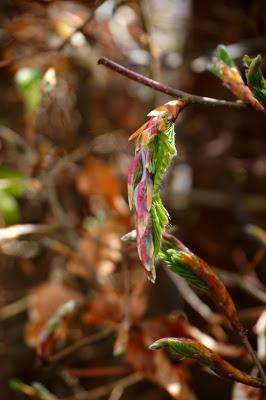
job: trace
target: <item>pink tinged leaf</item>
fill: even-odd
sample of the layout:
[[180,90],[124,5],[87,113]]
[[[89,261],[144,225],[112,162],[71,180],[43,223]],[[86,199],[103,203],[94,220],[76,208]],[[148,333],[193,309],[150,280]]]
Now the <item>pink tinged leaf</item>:
[[138,152],[130,164],[128,170],[128,197],[129,207],[131,211],[133,207],[133,205],[134,191],[137,178],[138,178],[140,167],[140,162],[141,152]]
[[148,122],[145,123],[130,136],[128,140],[131,141],[136,140],[140,135],[146,128],[148,124]]
[[[150,215],[147,206],[147,187],[152,184],[149,176],[145,178],[140,182],[136,188],[135,193],[136,222],[137,242],[138,253],[141,260],[149,274],[149,278],[153,281],[155,280],[154,255],[154,251],[152,229],[152,223]],[[148,184],[147,181],[150,181]]]

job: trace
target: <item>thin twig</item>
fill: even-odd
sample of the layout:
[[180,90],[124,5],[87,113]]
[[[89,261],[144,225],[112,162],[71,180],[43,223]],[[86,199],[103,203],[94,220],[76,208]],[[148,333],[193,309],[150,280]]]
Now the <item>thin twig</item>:
[[190,287],[185,280],[176,276],[168,267],[164,266],[165,271],[180,293],[185,300],[191,307],[194,310],[203,318],[208,322],[218,320],[218,315],[213,312],[208,305],[203,302]]
[[[216,271],[226,285],[227,286],[236,286],[240,288],[256,299],[264,303],[266,303],[266,291],[253,284],[252,283],[250,278],[253,278],[250,276],[239,276],[238,274],[228,271],[221,269],[216,268]],[[261,286],[263,285],[260,282]]]
[[109,326],[104,329],[93,335],[84,338],[66,348],[52,356],[48,358],[48,363],[55,363],[68,356],[82,347],[99,341],[107,337],[112,334],[114,330],[112,327]]
[[12,317],[26,310],[28,305],[28,296],[25,296],[14,302],[6,305],[1,308],[0,311],[0,320],[4,320]]
[[266,357],[266,309],[260,316],[257,321],[256,326],[255,324],[254,330],[257,335],[257,351],[259,359],[263,361]]
[[115,367],[111,366],[113,367],[102,367],[96,368],[98,367],[86,368],[71,368],[67,371],[70,376],[79,377],[111,377],[119,375],[128,375],[132,370],[131,368],[124,366],[119,367]]
[[60,225],[65,228],[67,238],[70,246],[75,250],[80,261],[87,269],[90,273],[94,284],[96,287],[98,285],[98,281],[95,269],[89,264],[85,255],[82,249],[80,248],[78,235],[76,234],[75,229],[73,225],[69,219],[68,215],[63,208],[59,200],[56,188],[56,181],[57,177],[68,165],[72,163],[80,160],[88,154],[90,150],[88,147],[81,147],[76,150],[72,153],[68,154],[57,162],[52,171],[51,170],[46,178],[45,177],[44,183],[47,189],[47,196],[52,210]]
[[138,372],[137,372],[128,376],[115,381],[111,383],[91,390],[85,393],[80,398],[80,400],[94,400],[99,398],[105,396],[111,392],[115,387],[119,387],[124,390],[126,388],[137,383],[142,380],[143,380],[143,375]]
[[173,88],[160,82],[156,81],[136,72],[133,71],[122,65],[117,63],[110,59],[106,57],[102,57],[98,60],[98,64],[103,65],[110,69],[111,69],[120,74],[143,85],[150,87],[153,89],[166,94],[174,98],[181,97],[187,100],[189,103],[219,107],[225,107],[233,109],[244,110],[251,109],[248,105],[236,102],[217,99],[190,94],[181,90]]
[[256,353],[250,343],[245,331],[241,331],[243,332],[239,332],[240,335],[243,343],[249,352],[260,374],[263,379],[264,383],[266,383],[266,376],[260,361]]
[[59,52],[63,50],[68,44],[71,40],[74,35],[79,32],[82,32],[85,28],[88,23],[91,22],[94,17],[96,11],[99,6],[103,4],[106,0],[96,0],[95,3],[90,11],[90,12],[84,21],[77,27],[72,31],[70,35],[65,38],[56,49]]
[[[160,81],[160,64],[159,55],[157,50],[154,44],[153,37],[153,27],[150,7],[147,0],[142,0],[139,5],[140,9],[140,15],[142,22],[143,29],[146,35],[147,41],[147,46],[149,54],[149,68],[150,76],[153,80]],[[155,90],[152,101],[153,105],[155,105],[157,98],[158,93]]]

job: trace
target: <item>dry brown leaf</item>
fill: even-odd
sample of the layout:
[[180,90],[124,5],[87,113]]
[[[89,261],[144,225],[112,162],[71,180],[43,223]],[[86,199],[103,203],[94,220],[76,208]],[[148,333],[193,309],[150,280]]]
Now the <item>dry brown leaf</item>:
[[51,280],[33,289],[29,297],[29,320],[25,329],[25,339],[28,345],[34,347],[38,345],[40,334],[48,321],[60,306],[69,301],[74,299],[77,303],[80,303],[81,299],[80,295],[71,289],[66,287],[60,282]]
[[[85,311],[82,317],[83,323],[93,325],[98,325],[102,323],[118,323],[122,321],[124,316],[125,310],[125,306],[124,293],[116,289],[106,288],[98,292],[94,300],[90,305],[87,311]],[[147,307],[147,297],[143,294],[137,297],[135,296],[131,296],[130,301],[130,313],[132,322],[138,322],[141,318],[145,312]]]
[[120,215],[128,215],[128,208],[121,194],[118,180],[114,168],[111,163],[97,158],[89,157],[85,163],[83,168],[77,178],[77,186],[79,191],[87,198],[89,203],[94,206],[95,211],[105,208],[110,208],[116,210]]

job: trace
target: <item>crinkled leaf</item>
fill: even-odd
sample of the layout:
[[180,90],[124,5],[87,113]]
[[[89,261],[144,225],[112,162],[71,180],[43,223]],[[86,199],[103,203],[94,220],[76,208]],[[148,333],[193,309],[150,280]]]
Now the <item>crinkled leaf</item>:
[[227,46],[221,45],[219,45],[217,49],[217,54],[219,59],[225,63],[225,64],[231,68],[235,67],[235,64],[226,47]]
[[228,51],[225,46],[219,46],[217,50],[216,54],[213,58],[212,62],[208,67],[211,72],[222,80],[226,87],[239,99],[249,104],[256,109],[260,111],[264,111],[264,107],[262,105],[254,96],[252,92],[248,86],[246,86],[239,71],[236,67]]
[[258,55],[254,58],[253,59],[246,55],[245,55],[243,59],[244,64],[247,68],[245,72],[247,81],[249,87],[256,99],[260,101],[262,104],[266,105],[266,84],[261,68],[262,60],[261,55]]
[[202,290],[207,292],[209,291],[209,287],[206,282],[198,276],[182,258],[182,254],[179,253],[172,249],[170,249],[165,251],[161,250],[160,254],[160,258],[169,266],[172,271],[187,281],[192,285]]
[[130,209],[135,210],[136,220],[136,232],[137,246],[140,259],[148,273],[149,279],[155,282],[155,260],[160,250],[162,234],[168,221],[168,214],[161,200],[159,187],[162,179],[172,159],[176,154],[175,143],[174,122],[181,109],[187,104],[186,100],[181,99],[168,102],[162,106],[155,109],[147,115],[151,118],[143,125],[131,136],[129,140],[136,140],[136,154],[128,169],[128,196]]
[[70,300],[59,308],[55,314],[48,322],[45,328],[42,332],[40,336],[37,351],[41,359],[46,360],[49,356],[55,344],[58,339],[58,329],[63,328],[68,324],[73,314],[75,307],[75,300]]
[[225,315],[231,324],[239,333],[243,331],[233,300],[222,282],[216,274],[213,268],[210,266],[203,260],[194,254],[180,242],[176,241],[176,249],[168,248],[169,243],[172,247],[172,243],[169,239],[165,241],[159,256],[167,263],[171,270],[186,279],[191,284],[208,293],[209,296],[218,309]]
[[153,343],[148,347],[152,350],[169,347],[171,349],[182,358],[187,358],[195,361],[203,365],[208,367],[212,370],[218,375],[224,378],[235,381],[243,383],[247,385],[259,388],[265,388],[265,385],[262,381],[243,372],[233,366],[226,361],[222,359],[219,355],[195,340],[183,338],[162,338]]

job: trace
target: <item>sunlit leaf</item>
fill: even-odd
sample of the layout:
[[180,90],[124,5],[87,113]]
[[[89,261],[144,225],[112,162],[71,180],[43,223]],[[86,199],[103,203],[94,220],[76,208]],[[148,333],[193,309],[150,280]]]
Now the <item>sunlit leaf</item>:
[[130,140],[136,140],[136,154],[128,169],[128,196],[130,209],[135,210],[136,222],[136,233],[137,245],[139,256],[144,266],[148,273],[148,277],[154,282],[156,277],[155,268],[155,260],[158,255],[160,248],[162,234],[169,218],[167,211],[163,205],[160,195],[160,183],[172,159],[176,155],[175,142],[174,122],[179,113],[187,103],[185,100],[180,99],[169,102],[162,106],[155,109],[148,114],[150,118],[148,122],[141,126],[130,138]]
[[0,190],[0,216],[4,221],[6,225],[10,225],[15,224],[19,221],[20,217],[20,212],[18,204],[15,198],[7,193],[5,192]]
[[38,354],[42,360],[46,360],[49,356],[58,338],[58,330],[61,328],[65,329],[66,326],[69,322],[73,314],[75,307],[75,300],[70,300],[65,304],[60,307],[52,318],[48,322],[45,328],[41,333],[37,349]]
[[58,398],[55,396],[44,387],[41,383],[37,382],[33,382],[32,385],[28,385],[17,379],[12,379],[9,381],[9,385],[11,389],[15,390],[35,399],[44,400],[55,400]]
[[0,167],[0,190],[2,190],[11,195],[15,197],[20,197],[25,193],[26,187],[25,179],[21,173],[12,169],[5,167]]
[[234,62],[225,46],[218,46],[216,54],[213,58],[212,63],[208,67],[211,72],[223,81],[224,85],[239,99],[249,104],[256,109],[260,111],[264,111],[264,107],[257,99],[253,94],[249,87],[245,85],[245,84],[239,71],[236,67]]
[[258,100],[263,104],[266,105],[266,83],[261,68],[262,60],[261,55],[258,55],[254,58],[253,59],[246,55],[245,55],[243,59],[244,64],[247,68],[245,72],[248,85],[253,94],[256,98]]
[[39,68],[27,67],[23,67],[17,71],[15,77],[15,81],[24,99],[27,112],[33,113],[37,111],[40,105],[42,97],[41,90],[41,82],[42,76],[41,72]]
[[221,358],[218,354],[212,351],[208,348],[196,341],[191,339],[181,338],[162,338],[153,343],[148,347],[152,350],[169,347],[171,349],[182,358],[187,358],[195,361],[211,369],[218,375],[224,378],[235,381],[243,383],[247,385],[259,388],[265,388],[266,386],[262,381],[243,372],[233,366],[226,361]]
[[[203,260],[194,254],[180,242],[178,240],[174,242],[168,238],[165,241],[160,252],[160,256],[167,264],[171,269],[171,270],[185,279],[191,284],[207,293],[212,301],[216,306],[227,318],[231,324],[239,333],[243,331],[234,303],[230,295],[224,285],[215,272],[214,269]],[[173,250],[172,246],[176,247]]]

